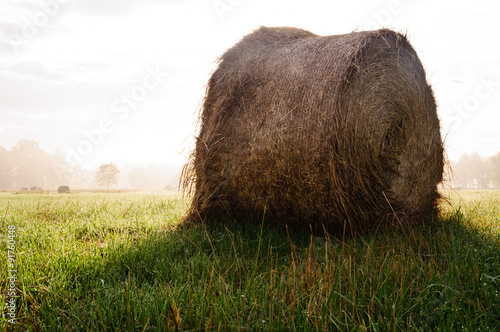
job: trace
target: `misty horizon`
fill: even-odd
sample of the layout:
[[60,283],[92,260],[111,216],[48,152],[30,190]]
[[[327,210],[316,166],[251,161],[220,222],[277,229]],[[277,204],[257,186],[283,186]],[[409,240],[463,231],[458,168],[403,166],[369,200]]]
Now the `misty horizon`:
[[[37,142],[32,140],[21,140],[18,144],[8,150],[0,145],[0,190],[17,191],[55,191],[61,186],[69,186],[71,190],[103,190],[103,186],[96,177],[100,166],[89,169],[78,167],[72,167],[67,164],[62,157],[40,149]],[[182,168],[176,165],[164,164],[159,165],[149,164],[139,164],[123,161],[116,163],[103,163],[99,166],[110,164],[115,165],[119,172],[114,183],[110,185],[111,189],[144,190],[178,190],[179,181]]]
[[[65,162],[64,156],[51,153],[40,148],[35,140],[21,140],[14,147],[7,149],[0,145],[0,190],[15,191],[36,191],[45,190],[56,191],[58,187],[68,185],[73,190],[99,190],[103,189],[96,179],[96,174],[100,167],[109,162],[103,162],[98,166],[91,168],[73,167]],[[476,152],[461,155],[459,159],[454,161],[448,161],[443,181],[442,189],[484,189],[500,187],[500,150],[493,156],[487,157],[481,156]],[[184,165],[136,163],[122,160],[122,161],[108,163],[116,165],[120,173],[117,178],[117,183],[111,189],[142,190],[169,190],[178,191],[182,172]]]

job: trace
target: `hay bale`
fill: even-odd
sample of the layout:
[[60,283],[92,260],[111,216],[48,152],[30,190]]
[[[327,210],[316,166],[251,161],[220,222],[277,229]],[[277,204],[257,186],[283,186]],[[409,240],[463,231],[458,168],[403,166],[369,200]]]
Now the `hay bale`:
[[58,187],[58,193],[70,193],[70,189],[69,186],[63,185],[62,185]]
[[240,218],[252,215],[259,217],[265,213],[266,220],[293,225],[305,225],[320,229],[326,227],[329,231],[356,233],[399,218],[421,216],[437,212],[437,184],[442,181],[443,161],[443,148],[433,92],[427,83],[423,66],[405,36],[387,29],[330,36],[318,36],[307,31],[294,28],[272,28],[262,27],[245,37],[222,55],[217,68],[209,80],[200,119],[200,131],[190,161],[184,168],[182,183],[186,191],[192,194],[193,201],[185,220],[213,219],[224,216]]

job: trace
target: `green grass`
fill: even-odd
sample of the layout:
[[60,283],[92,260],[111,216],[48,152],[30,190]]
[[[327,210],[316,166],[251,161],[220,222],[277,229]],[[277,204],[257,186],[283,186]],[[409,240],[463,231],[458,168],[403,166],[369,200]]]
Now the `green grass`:
[[82,193],[65,195],[51,194],[31,195],[0,193],[0,233],[2,237],[0,248],[1,330],[10,330],[5,302],[8,298],[7,267],[8,227],[16,226],[16,259],[17,275],[16,328],[20,331],[210,331],[214,330],[314,331],[319,330],[370,331],[417,330],[427,331],[450,330],[491,331],[500,329],[500,191],[460,192],[461,198],[454,194],[448,197],[453,207],[443,202],[443,212],[439,219],[403,229],[345,239],[326,236],[313,236],[305,232],[264,225],[258,221],[232,222],[210,227],[199,225],[186,229],[175,227],[189,202],[174,194],[142,193],[100,194]]

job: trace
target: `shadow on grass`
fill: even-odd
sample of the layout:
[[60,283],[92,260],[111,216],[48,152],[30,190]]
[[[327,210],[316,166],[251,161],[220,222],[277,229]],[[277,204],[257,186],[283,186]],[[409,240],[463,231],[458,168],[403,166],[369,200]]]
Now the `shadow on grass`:
[[495,236],[474,227],[458,210],[438,220],[430,219],[420,224],[342,240],[327,236],[317,237],[303,230],[264,225],[250,219],[243,222],[227,221],[214,226],[196,225],[190,228],[151,233],[144,237],[130,236],[129,240],[96,250],[92,260],[68,265],[73,268],[57,281],[61,287],[53,286],[40,298],[35,300],[36,317],[31,317],[31,326],[37,329],[48,325],[53,330],[98,330],[107,331],[182,330],[303,329],[307,330],[332,329],[346,330],[367,328],[386,329],[455,329],[498,328],[500,320],[500,244]]

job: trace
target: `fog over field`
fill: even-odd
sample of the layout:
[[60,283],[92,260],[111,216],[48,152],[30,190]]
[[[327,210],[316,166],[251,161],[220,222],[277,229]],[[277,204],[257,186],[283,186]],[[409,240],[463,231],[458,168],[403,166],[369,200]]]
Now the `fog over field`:
[[[127,1],[111,0],[9,0],[0,2],[0,142],[1,163],[7,163],[7,151],[18,151],[23,139],[26,156],[35,142],[40,150],[49,155],[51,173],[55,163],[66,172],[90,172],[87,176],[90,182],[96,168],[105,163],[115,163],[121,171],[120,186],[132,188],[130,171],[141,168],[144,174],[170,173],[154,189],[174,183],[192,148],[197,129],[197,112],[205,92],[205,85],[215,67],[217,58],[242,37],[260,26],[295,26],[323,36],[385,27],[406,33],[426,69],[427,78],[434,90],[449,160],[458,161],[463,154],[477,152],[483,159],[500,153],[500,44],[495,33],[500,30],[500,5],[492,0],[467,1],[387,0],[346,2],[319,0],[310,1],[216,0]],[[41,179],[14,179],[11,173],[3,186],[38,185]],[[137,186],[150,188],[143,178]],[[50,183],[62,182],[54,178]]]

